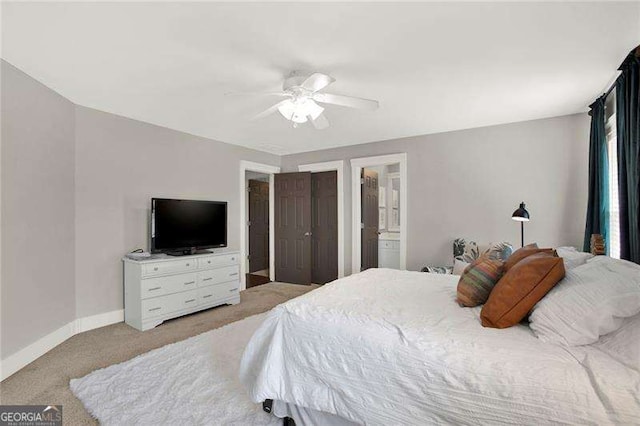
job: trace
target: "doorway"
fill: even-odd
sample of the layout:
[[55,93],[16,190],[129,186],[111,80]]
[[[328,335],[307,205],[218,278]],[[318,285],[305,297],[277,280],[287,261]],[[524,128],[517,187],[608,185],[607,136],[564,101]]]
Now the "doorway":
[[352,159],[352,195],[353,233],[352,272],[356,273],[369,268],[377,268],[406,269],[407,213],[407,183],[406,154],[394,154],[382,156]]
[[380,203],[384,200],[384,196],[380,193],[385,188],[380,185],[379,179],[382,173],[375,167],[362,168],[361,175],[361,262],[361,270],[379,267],[378,251],[379,247],[380,223],[380,218],[384,217]]
[[307,284],[315,283],[322,284],[338,279],[338,195],[337,170],[313,173],[309,172],[284,173],[275,175],[275,254],[276,258],[275,271],[276,280],[290,283]]
[[[239,191],[240,207],[239,211],[240,217],[239,223],[240,227],[240,256],[241,260],[240,265],[241,288],[245,290],[248,286],[247,277],[251,268],[249,256],[250,239],[249,230],[249,218],[250,214],[249,209],[250,204],[249,199],[249,180],[260,180],[264,181],[266,176],[268,183],[268,195],[269,199],[268,208],[268,248],[267,252],[269,281],[274,281],[274,248],[275,244],[274,235],[274,216],[275,212],[274,207],[274,175],[280,172],[280,167],[243,160],[241,160],[239,174]],[[260,281],[265,281],[264,276]]]
[[249,266],[246,278],[246,284],[247,288],[252,287],[270,282],[269,229],[269,175],[261,173],[248,171],[246,176],[247,180],[248,201],[247,205],[248,209],[248,258]]
[[400,182],[399,163],[384,165],[363,167],[361,173],[361,270],[372,268],[381,268],[400,269],[400,238],[401,234],[400,223]]

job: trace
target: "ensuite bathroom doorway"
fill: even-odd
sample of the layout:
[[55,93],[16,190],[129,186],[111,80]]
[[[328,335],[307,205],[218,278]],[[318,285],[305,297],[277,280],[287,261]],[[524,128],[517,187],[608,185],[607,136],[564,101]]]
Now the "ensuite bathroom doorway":
[[407,195],[407,164],[406,153],[373,157],[351,159],[352,175],[352,198],[353,232],[352,273],[372,268],[406,269],[407,225]]
[[361,193],[361,214],[362,220],[361,239],[362,243],[361,256],[361,269],[380,268],[400,269],[400,238],[401,234],[400,221],[400,167],[398,163],[383,165],[362,168],[361,175],[362,188]]

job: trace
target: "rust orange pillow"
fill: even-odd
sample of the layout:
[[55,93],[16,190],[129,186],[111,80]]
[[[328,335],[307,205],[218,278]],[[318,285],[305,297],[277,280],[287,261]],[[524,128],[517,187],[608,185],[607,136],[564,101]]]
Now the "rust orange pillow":
[[532,243],[517,250],[506,259],[505,264],[505,272],[512,268],[516,264],[523,259],[529,256],[539,253],[546,253],[553,254],[555,249],[549,248],[538,248],[538,245],[536,243]]
[[472,307],[480,305],[486,302],[493,288],[503,274],[503,261],[496,259],[492,259],[487,256],[482,256],[465,269],[460,278],[457,288],[457,301],[461,306]]
[[536,303],[544,297],[565,275],[563,260],[551,253],[542,252],[528,256],[517,263],[505,273],[493,289],[481,312],[482,325],[486,327],[499,328],[507,328],[519,323],[532,309]]

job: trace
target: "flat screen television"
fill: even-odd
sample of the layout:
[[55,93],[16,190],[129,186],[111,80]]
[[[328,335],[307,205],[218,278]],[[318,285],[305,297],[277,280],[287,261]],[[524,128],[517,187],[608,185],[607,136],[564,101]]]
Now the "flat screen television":
[[205,249],[227,247],[227,202],[152,198],[151,203],[151,253],[166,253],[172,255],[194,254]]

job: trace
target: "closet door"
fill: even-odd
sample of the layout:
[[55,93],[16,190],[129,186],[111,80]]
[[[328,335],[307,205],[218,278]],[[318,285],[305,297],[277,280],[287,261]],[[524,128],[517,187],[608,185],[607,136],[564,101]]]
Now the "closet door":
[[311,284],[311,173],[307,172],[285,173],[275,175],[275,281],[303,284]]
[[379,194],[379,189],[378,172],[366,169],[362,169],[361,201],[362,205],[361,230],[361,270],[378,267],[378,246],[379,206],[378,200]]
[[311,177],[312,191],[312,246],[311,250],[312,258],[312,283],[322,284],[338,279],[338,222],[337,199],[337,171],[328,171],[326,172],[313,173]]

